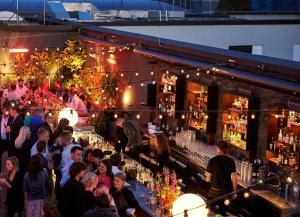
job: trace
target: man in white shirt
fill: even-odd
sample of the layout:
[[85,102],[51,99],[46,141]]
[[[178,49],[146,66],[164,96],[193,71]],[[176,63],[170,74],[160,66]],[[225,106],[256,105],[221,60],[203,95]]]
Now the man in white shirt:
[[86,107],[83,101],[76,95],[74,91],[70,91],[69,93],[70,103],[67,103],[67,105],[74,109],[78,112],[79,115],[83,115],[87,113],[88,112]]
[[33,146],[31,149],[31,156],[36,155],[38,153],[37,150],[37,142],[39,141],[43,141],[47,144],[46,146],[45,153],[44,151],[43,155],[46,159],[49,154],[48,144],[50,133],[46,128],[42,127],[40,127],[38,131],[38,140]]
[[70,166],[75,162],[82,162],[82,153],[83,149],[80,147],[76,146],[71,149],[71,159],[66,162],[64,166],[61,170],[62,177],[59,183],[62,188],[64,185],[70,177],[69,170]]
[[16,87],[16,91],[19,96],[21,97],[25,95],[25,94],[28,90],[28,89],[24,84],[24,79],[20,78],[19,80],[18,78],[18,83],[19,83]]
[[71,158],[71,149],[76,146],[80,147],[80,145],[78,144],[72,144],[72,135],[68,132],[63,132],[60,137],[62,143],[64,147],[64,149],[62,153],[61,167],[65,167],[64,166]]

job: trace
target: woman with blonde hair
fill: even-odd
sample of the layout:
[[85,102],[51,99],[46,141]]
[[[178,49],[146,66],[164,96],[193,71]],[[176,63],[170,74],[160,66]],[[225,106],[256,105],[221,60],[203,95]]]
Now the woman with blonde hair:
[[29,127],[27,126],[22,126],[20,130],[19,134],[15,141],[15,154],[16,156],[19,160],[20,170],[22,174],[25,174],[27,167],[27,166],[29,162],[31,149],[33,145],[33,142],[31,138],[31,132]]
[[0,179],[0,184],[6,187],[7,189],[7,196],[6,200],[7,210],[7,217],[21,217],[21,215],[24,205],[23,193],[22,189],[23,177],[20,172],[19,169],[19,162],[17,158],[18,157],[13,156],[9,157],[6,161],[6,168],[8,172],[8,178],[6,179]]
[[98,179],[97,175],[93,172],[86,172],[82,180],[82,182],[84,185],[85,186],[85,190],[83,194],[83,198],[82,199],[84,212],[94,208],[95,206],[95,199],[93,191],[96,189],[98,181]]
[[163,134],[155,134],[150,137],[149,146],[149,150],[146,150],[146,155],[143,153],[140,154],[140,157],[150,162],[158,167],[159,172],[163,172],[162,171],[164,167],[169,167],[169,159],[170,149],[168,141],[168,138]]

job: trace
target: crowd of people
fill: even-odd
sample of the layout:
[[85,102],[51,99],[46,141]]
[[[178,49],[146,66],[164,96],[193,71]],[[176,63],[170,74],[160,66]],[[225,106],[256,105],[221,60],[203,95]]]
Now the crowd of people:
[[[30,96],[38,91],[42,92],[44,96],[51,93],[45,92],[47,86],[31,92],[32,87],[26,87],[20,78],[18,85],[12,84],[7,91],[3,91],[2,97],[0,121],[1,126],[0,143],[0,161],[5,164],[0,166],[3,170],[0,174],[0,186],[7,194],[6,199],[7,217],[20,217],[25,215],[29,217],[55,217],[59,216],[66,217],[95,217],[100,216],[115,217],[132,216],[136,213],[143,212],[131,191],[125,188],[126,174],[119,169],[122,159],[122,153],[126,152],[130,156],[137,158],[141,157],[160,170],[167,165],[169,150],[167,138],[161,135],[151,137],[150,145],[143,145],[142,134],[136,122],[130,119],[127,113],[123,114],[121,119],[113,120],[107,128],[111,129],[111,142],[115,145],[116,153],[111,155],[109,159],[105,158],[102,150],[84,146],[75,141],[72,135],[74,130],[69,124],[69,120],[64,118],[60,120],[57,126],[53,125],[52,118],[42,105],[34,102]],[[71,103],[73,108],[83,113],[87,112],[84,102],[75,93],[74,87],[71,86],[65,101]],[[26,115],[23,108],[28,100],[32,100],[30,107],[30,115]],[[59,86],[57,82],[57,97],[65,92]],[[7,158],[2,154],[7,153]]]

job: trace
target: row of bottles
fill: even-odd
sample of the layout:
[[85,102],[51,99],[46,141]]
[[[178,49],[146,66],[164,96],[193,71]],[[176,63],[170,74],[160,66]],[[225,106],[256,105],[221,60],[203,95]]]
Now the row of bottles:
[[226,124],[224,124],[223,135],[223,140],[224,140],[231,143],[239,146],[246,142],[246,137],[247,133],[245,132],[239,131],[235,131],[235,128],[232,127],[228,128]]
[[280,129],[278,134],[277,141],[283,143],[293,145],[295,142],[297,145],[298,141],[299,143],[297,135],[292,134],[294,133],[290,133],[287,131],[282,130],[284,129]]
[[297,163],[296,150],[297,152],[296,148],[291,150],[291,149],[287,148],[290,146],[285,146],[284,144],[280,144],[280,146],[278,152],[278,163],[282,165],[293,167],[296,166]]
[[239,97],[241,96],[237,97],[234,100],[233,104],[233,108],[235,108],[242,111],[243,110],[247,110],[248,108],[248,99],[243,97]]
[[174,76],[169,76],[165,74],[163,74],[161,84],[160,82],[159,93],[160,91],[159,97],[158,110],[162,113],[164,113],[170,116],[174,116],[175,114],[175,100],[176,94],[175,96],[176,84],[176,77]]
[[245,182],[252,183],[257,183],[259,179],[260,180],[263,180],[265,177],[265,172],[266,168],[261,159],[254,159],[253,163],[251,163],[248,161],[242,161],[241,166],[240,179]]

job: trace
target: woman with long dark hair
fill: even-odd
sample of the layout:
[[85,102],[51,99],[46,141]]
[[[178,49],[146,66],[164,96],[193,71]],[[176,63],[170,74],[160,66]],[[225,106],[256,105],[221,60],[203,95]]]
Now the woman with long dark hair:
[[112,167],[111,163],[109,159],[105,159],[100,162],[98,168],[98,183],[103,182],[109,187],[110,190],[113,185],[113,178]]
[[52,189],[52,184],[46,170],[42,168],[42,164],[39,156],[35,155],[30,158],[28,169],[24,177],[23,186],[24,195],[25,203],[25,207],[27,216],[34,217],[41,217],[41,210],[45,199],[50,198],[50,193]]
[[6,168],[8,172],[8,178],[6,179],[0,179],[0,184],[4,185],[7,189],[7,197],[6,201],[7,207],[7,217],[21,217],[21,215],[24,205],[22,186],[23,177],[19,171],[19,162],[17,157],[14,156],[10,157],[6,160]]

